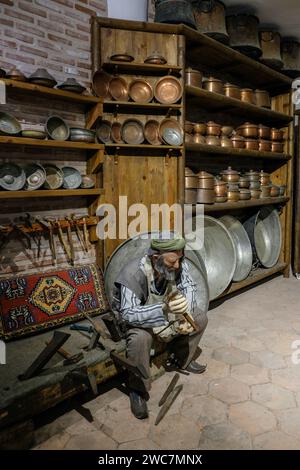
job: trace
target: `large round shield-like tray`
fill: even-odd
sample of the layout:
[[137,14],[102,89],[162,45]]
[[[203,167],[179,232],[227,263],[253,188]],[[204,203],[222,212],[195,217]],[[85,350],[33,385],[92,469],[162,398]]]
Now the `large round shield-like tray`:
[[26,179],[25,173],[23,169],[18,165],[11,163],[5,163],[0,166],[0,187],[6,190],[15,191],[20,190],[24,187]]
[[[147,252],[150,246],[151,239],[149,234],[146,233],[127,240],[116,249],[111,256],[106,267],[104,276],[105,282],[105,288],[110,304],[112,300],[114,284],[115,281],[122,268],[131,260],[138,258],[142,258]],[[185,252],[185,258],[189,267],[191,276],[197,286],[196,297],[197,305],[203,312],[207,312],[208,308],[209,299],[205,268],[203,263],[198,253],[187,249]],[[152,237],[157,236],[157,232],[152,232]]]

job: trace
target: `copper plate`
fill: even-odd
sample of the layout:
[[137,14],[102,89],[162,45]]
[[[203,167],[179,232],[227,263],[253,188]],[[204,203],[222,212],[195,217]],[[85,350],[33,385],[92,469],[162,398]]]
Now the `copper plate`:
[[153,90],[151,85],[146,80],[142,79],[136,79],[131,82],[129,86],[129,95],[132,100],[136,102],[143,103],[150,103],[153,98]]
[[96,135],[99,141],[103,143],[110,143],[111,141],[111,124],[109,121],[105,120],[101,120],[98,124],[96,130]]
[[109,83],[112,77],[112,76],[100,69],[94,73],[92,80],[92,86],[93,90],[98,97],[105,99],[105,98],[109,98]]
[[125,79],[122,78],[118,76],[115,76],[110,80],[109,85],[109,92],[113,99],[117,101],[128,101],[128,85]]
[[116,121],[112,123],[111,128],[111,136],[112,140],[116,143],[121,143],[123,142],[121,132],[122,125],[120,122]]
[[163,104],[173,104],[177,102],[181,99],[183,91],[180,81],[176,78],[172,76],[164,76],[157,81],[155,87],[154,94],[157,101]]
[[142,122],[136,119],[128,119],[123,123],[121,132],[122,134],[122,139],[128,144],[135,145],[142,144],[144,140],[144,135]]
[[148,121],[147,121],[144,127],[144,134],[147,141],[152,145],[161,145],[162,142],[159,136],[159,122],[155,120],[150,120]]
[[154,54],[148,56],[144,61],[144,63],[158,65],[163,65],[167,63],[167,60],[161,55],[157,52],[152,53]]
[[95,175],[82,175],[82,180],[81,185],[80,187],[84,189],[90,189],[95,187]]
[[111,62],[112,61],[125,62],[130,62],[134,61],[134,57],[126,53],[122,54],[115,54],[110,57]]
[[159,127],[159,136],[162,141],[163,141],[163,134],[165,129],[174,129],[179,132],[182,136],[182,141],[183,139],[183,132],[181,127],[178,121],[174,119],[170,118],[165,118],[167,119],[162,120]]

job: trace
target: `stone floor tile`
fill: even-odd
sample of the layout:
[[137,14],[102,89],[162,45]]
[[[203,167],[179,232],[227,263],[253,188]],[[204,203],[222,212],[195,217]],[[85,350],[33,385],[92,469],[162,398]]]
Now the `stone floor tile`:
[[193,397],[189,399],[184,401],[181,410],[181,414],[186,417],[193,420],[202,428],[205,426],[224,422],[227,418],[227,405],[212,397],[205,396],[197,397]]
[[287,409],[296,407],[296,403],[295,398],[293,393],[274,384],[264,384],[260,385],[256,385],[252,387],[252,400],[261,404],[271,409]]
[[97,416],[102,422],[101,430],[107,435],[119,443],[141,439],[146,438],[149,430],[150,418],[142,420],[137,420],[131,412],[129,402],[127,407],[123,409],[119,409],[117,412],[109,407],[107,408],[104,416]]
[[72,437],[66,432],[61,432],[63,433],[58,433],[47,440],[34,447],[33,450],[62,450],[70,439]]
[[233,366],[231,370],[231,376],[237,380],[238,380],[249,385],[251,385],[269,382],[268,370],[248,363],[249,364],[244,364]]
[[268,411],[265,407],[250,401],[247,402],[231,405],[229,412],[229,418],[231,422],[245,431],[252,435],[257,435],[269,431],[276,429],[276,420],[272,412]]
[[118,448],[118,450],[160,450],[160,447],[155,443],[149,439],[140,439],[138,440],[132,441],[120,444]]
[[158,445],[161,449],[168,450],[197,449],[198,447],[200,436],[200,426],[195,424],[192,420],[185,417],[179,414],[167,416],[156,426],[152,425],[150,429],[149,438]]
[[230,423],[223,423],[221,424],[206,426],[203,430],[201,434],[199,445],[199,449],[204,450],[248,450],[252,448],[251,441],[249,434],[237,427]]
[[73,436],[73,435],[82,434],[86,432],[90,432],[97,431],[100,427],[97,421],[91,422],[91,423],[85,419],[81,419],[81,420],[68,427],[66,430],[69,434]]
[[72,436],[64,447],[65,450],[113,450],[117,448],[117,443],[101,431],[95,431],[91,432],[75,435],[77,436]]
[[203,375],[207,380],[210,380],[220,378],[228,377],[230,374],[230,369],[229,365],[224,363],[225,362],[218,361],[212,358],[208,360],[207,365],[207,369]]
[[300,441],[296,439],[292,436],[290,436],[280,431],[272,431],[256,436],[253,440],[253,449],[256,450],[300,450]]
[[300,409],[296,407],[296,409],[277,411],[276,414],[278,420],[279,426],[280,429],[287,434],[292,436],[297,439],[300,440]]
[[265,351],[259,351],[250,353],[250,363],[251,363],[259,367],[261,367],[269,369],[278,369],[286,367],[286,363],[282,355],[274,353],[274,352],[267,350],[263,350]]
[[225,403],[231,404],[246,401],[250,398],[250,390],[248,386],[242,382],[238,381],[231,377],[214,380],[210,383],[209,390],[209,394],[215,398]]
[[292,347],[292,343],[297,339],[297,335],[294,333],[290,333],[283,331],[271,330],[273,331],[267,331],[260,339],[265,345],[267,349],[275,353],[283,355],[287,355],[292,354],[293,350]]
[[258,339],[250,336],[246,334],[244,334],[232,339],[231,344],[233,346],[242,350],[250,353],[256,351],[260,351],[264,349],[265,349],[265,347],[263,343]]
[[271,371],[271,379],[272,383],[276,384],[282,387],[292,391],[298,392],[300,389],[300,365],[296,366],[296,365],[288,368]]
[[217,360],[225,363],[231,365],[235,365],[247,363],[249,360],[249,353],[245,352],[240,349],[230,346],[223,348],[215,349],[213,354],[213,358]]

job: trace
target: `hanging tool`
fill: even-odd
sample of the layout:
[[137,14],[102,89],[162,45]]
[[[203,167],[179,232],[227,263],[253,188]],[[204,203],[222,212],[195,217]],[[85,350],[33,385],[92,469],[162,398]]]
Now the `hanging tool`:
[[182,390],[183,389],[183,385],[178,385],[171,393],[168,397],[165,402],[162,406],[159,412],[155,421],[155,425],[158,425],[167,413],[174,402]]
[[90,248],[89,235],[87,227],[86,218],[87,217],[83,217],[83,228],[84,238],[84,242],[86,247],[86,251],[88,252]]
[[79,242],[82,249],[87,252],[88,250],[88,249],[85,244],[84,239],[79,226],[77,223],[78,219],[75,214],[71,214],[71,220],[74,222],[76,234]]
[[56,220],[56,225],[58,229],[58,233],[60,242],[64,250],[67,257],[68,263],[69,261],[72,265],[71,253],[68,246],[67,245],[64,238],[63,232],[61,227],[60,222],[57,218]]
[[54,234],[54,227],[55,221],[54,221],[50,218],[44,218],[43,220],[45,221],[48,227],[49,233],[49,244],[52,256],[52,260],[54,265],[56,264],[57,259],[56,244]]
[[159,406],[162,406],[166,401],[171,392],[173,391],[178,381],[180,376],[179,373],[176,373],[170,383],[162,397],[159,402]]
[[[63,365],[67,365],[74,364],[78,362],[82,359],[84,358],[83,352],[78,353],[73,355],[61,347],[61,348],[57,350],[57,353],[61,355],[65,360],[64,359]],[[46,345],[48,345],[51,343],[48,341],[46,341]]]
[[27,242],[27,249],[31,250],[31,240],[30,236],[19,227],[16,223],[13,222],[9,225],[11,225],[11,227],[25,238]]
[[41,246],[41,238],[42,234],[34,231],[33,224],[32,216],[28,213],[26,213],[24,218],[24,216],[22,216],[20,217],[20,221],[23,223],[26,228],[31,229],[31,234],[32,238],[35,243],[37,247],[37,258],[40,258]]
[[54,355],[68,339],[72,335],[58,331],[55,331],[52,339],[48,345],[43,350],[33,362],[29,367],[25,373],[19,376],[19,380],[27,380],[39,374],[43,368],[50,360]]
[[75,257],[74,247],[73,243],[72,234],[71,223],[72,223],[71,219],[67,216],[66,215],[65,219],[68,223],[67,228],[67,232],[69,247],[70,256],[71,264],[74,265]]

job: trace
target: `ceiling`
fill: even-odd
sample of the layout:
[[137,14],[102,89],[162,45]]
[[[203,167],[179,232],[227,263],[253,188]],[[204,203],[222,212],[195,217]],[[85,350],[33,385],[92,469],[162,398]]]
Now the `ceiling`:
[[250,0],[226,0],[223,1],[227,8],[226,15],[236,11],[236,7],[241,12],[245,11],[257,15],[262,26],[273,26],[277,27],[282,36],[295,38],[300,40],[300,0]]

